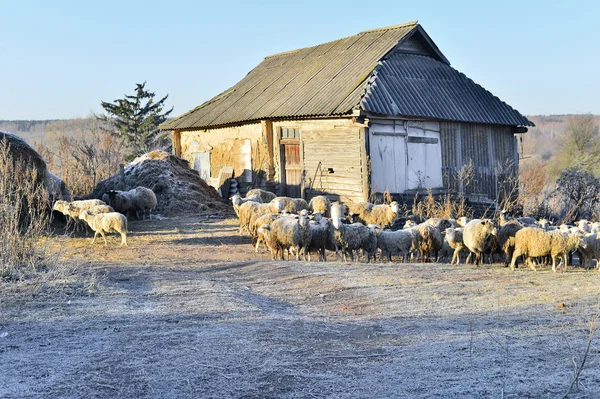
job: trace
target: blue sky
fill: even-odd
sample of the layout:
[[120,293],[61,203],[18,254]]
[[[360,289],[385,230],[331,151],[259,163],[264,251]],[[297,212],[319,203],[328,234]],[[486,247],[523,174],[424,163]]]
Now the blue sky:
[[454,67],[524,114],[600,113],[600,2],[592,1],[466,1],[311,1],[156,1],[12,1],[2,0],[2,34],[0,38],[0,119],[57,119],[83,117],[102,112],[100,101],[112,101],[134,92],[135,83],[147,81],[146,87],[160,96],[168,94],[167,106],[174,106],[173,116],[184,113],[233,85],[270,54],[315,45],[355,34],[365,30],[418,20]]

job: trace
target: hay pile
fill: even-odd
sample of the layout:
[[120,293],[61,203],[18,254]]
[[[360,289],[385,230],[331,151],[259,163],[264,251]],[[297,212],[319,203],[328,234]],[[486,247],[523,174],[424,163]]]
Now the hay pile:
[[124,168],[124,181],[122,185],[120,175],[118,174],[99,182],[89,198],[101,198],[103,194],[111,190],[129,190],[138,186],[150,188],[155,192],[158,204],[155,212],[165,216],[176,216],[184,214],[218,214],[226,217],[231,211],[231,207],[228,202],[222,199],[215,189],[202,180],[197,171],[190,168],[187,161],[162,151],[153,151],[136,159]]

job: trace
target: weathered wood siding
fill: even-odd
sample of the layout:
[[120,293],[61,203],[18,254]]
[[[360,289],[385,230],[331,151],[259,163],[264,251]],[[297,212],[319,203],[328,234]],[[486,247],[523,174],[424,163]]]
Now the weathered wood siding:
[[[510,126],[441,122],[440,127],[440,134],[442,153],[442,167],[444,178],[444,187],[451,190],[487,200],[497,200],[506,193],[510,184],[509,180],[515,177],[519,166],[514,158],[516,142]],[[459,180],[460,171],[465,170],[470,164],[474,168],[470,181]]]
[[275,180],[280,183],[282,171],[282,158],[280,140],[281,128],[298,128],[300,132],[300,155],[303,166],[302,175],[303,193],[309,188],[313,179],[312,192],[305,195],[307,199],[315,195],[326,195],[333,200],[350,201],[364,201],[367,197],[363,175],[367,167],[366,162],[364,137],[361,132],[362,126],[353,123],[351,119],[322,119],[273,122],[275,173]]

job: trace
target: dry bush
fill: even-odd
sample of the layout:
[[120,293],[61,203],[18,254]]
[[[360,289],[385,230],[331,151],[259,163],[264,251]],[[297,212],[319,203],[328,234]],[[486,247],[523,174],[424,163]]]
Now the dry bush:
[[116,174],[119,169],[119,165],[124,162],[125,156],[124,147],[114,135],[101,129],[96,120],[90,119],[89,123],[83,127],[81,134],[66,133],[60,133],[54,136],[54,141],[46,144],[37,144],[36,149],[46,161],[49,170],[61,177],[75,196],[84,196],[92,192],[98,182]]
[[51,258],[47,253],[47,247],[42,243],[42,239],[48,231],[49,225],[48,199],[46,190],[42,185],[36,184],[37,178],[37,171],[33,168],[28,167],[22,159],[15,159],[10,155],[8,142],[3,139],[0,143],[0,227],[0,280],[8,281],[22,280],[30,274],[47,268],[51,263]]
[[419,200],[418,196],[415,196],[412,208],[412,214],[416,215],[426,220],[427,219],[436,217],[441,218],[458,218],[463,216],[472,217],[472,211],[468,206],[465,199],[462,195],[455,197],[448,193],[436,200],[430,190],[428,190],[428,194],[423,200]]

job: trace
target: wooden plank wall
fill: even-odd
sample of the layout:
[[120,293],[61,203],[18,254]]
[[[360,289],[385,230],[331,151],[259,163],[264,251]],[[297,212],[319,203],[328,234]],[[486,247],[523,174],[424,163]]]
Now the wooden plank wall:
[[[307,188],[317,172],[313,187],[313,191],[311,196],[323,194],[328,196],[335,200],[349,201],[364,201],[366,196],[364,192],[367,183],[363,179],[363,168],[366,168],[364,153],[365,149],[364,138],[359,127],[352,126],[344,127],[322,124],[323,125],[305,126],[301,131],[301,136],[303,143],[303,154],[305,173],[305,184]],[[320,161],[322,165],[317,169]]]
[[[506,176],[515,176],[519,166],[514,164],[515,141],[510,126],[489,125],[465,123],[442,122],[440,126],[441,132],[440,136],[442,148],[442,164],[444,179],[444,187],[457,192],[462,192],[467,195],[476,195],[485,197],[489,200],[496,200],[499,193],[504,192],[500,186],[506,180]],[[463,187],[462,182],[457,179],[460,169],[471,161],[474,168],[473,180],[470,185]]]

